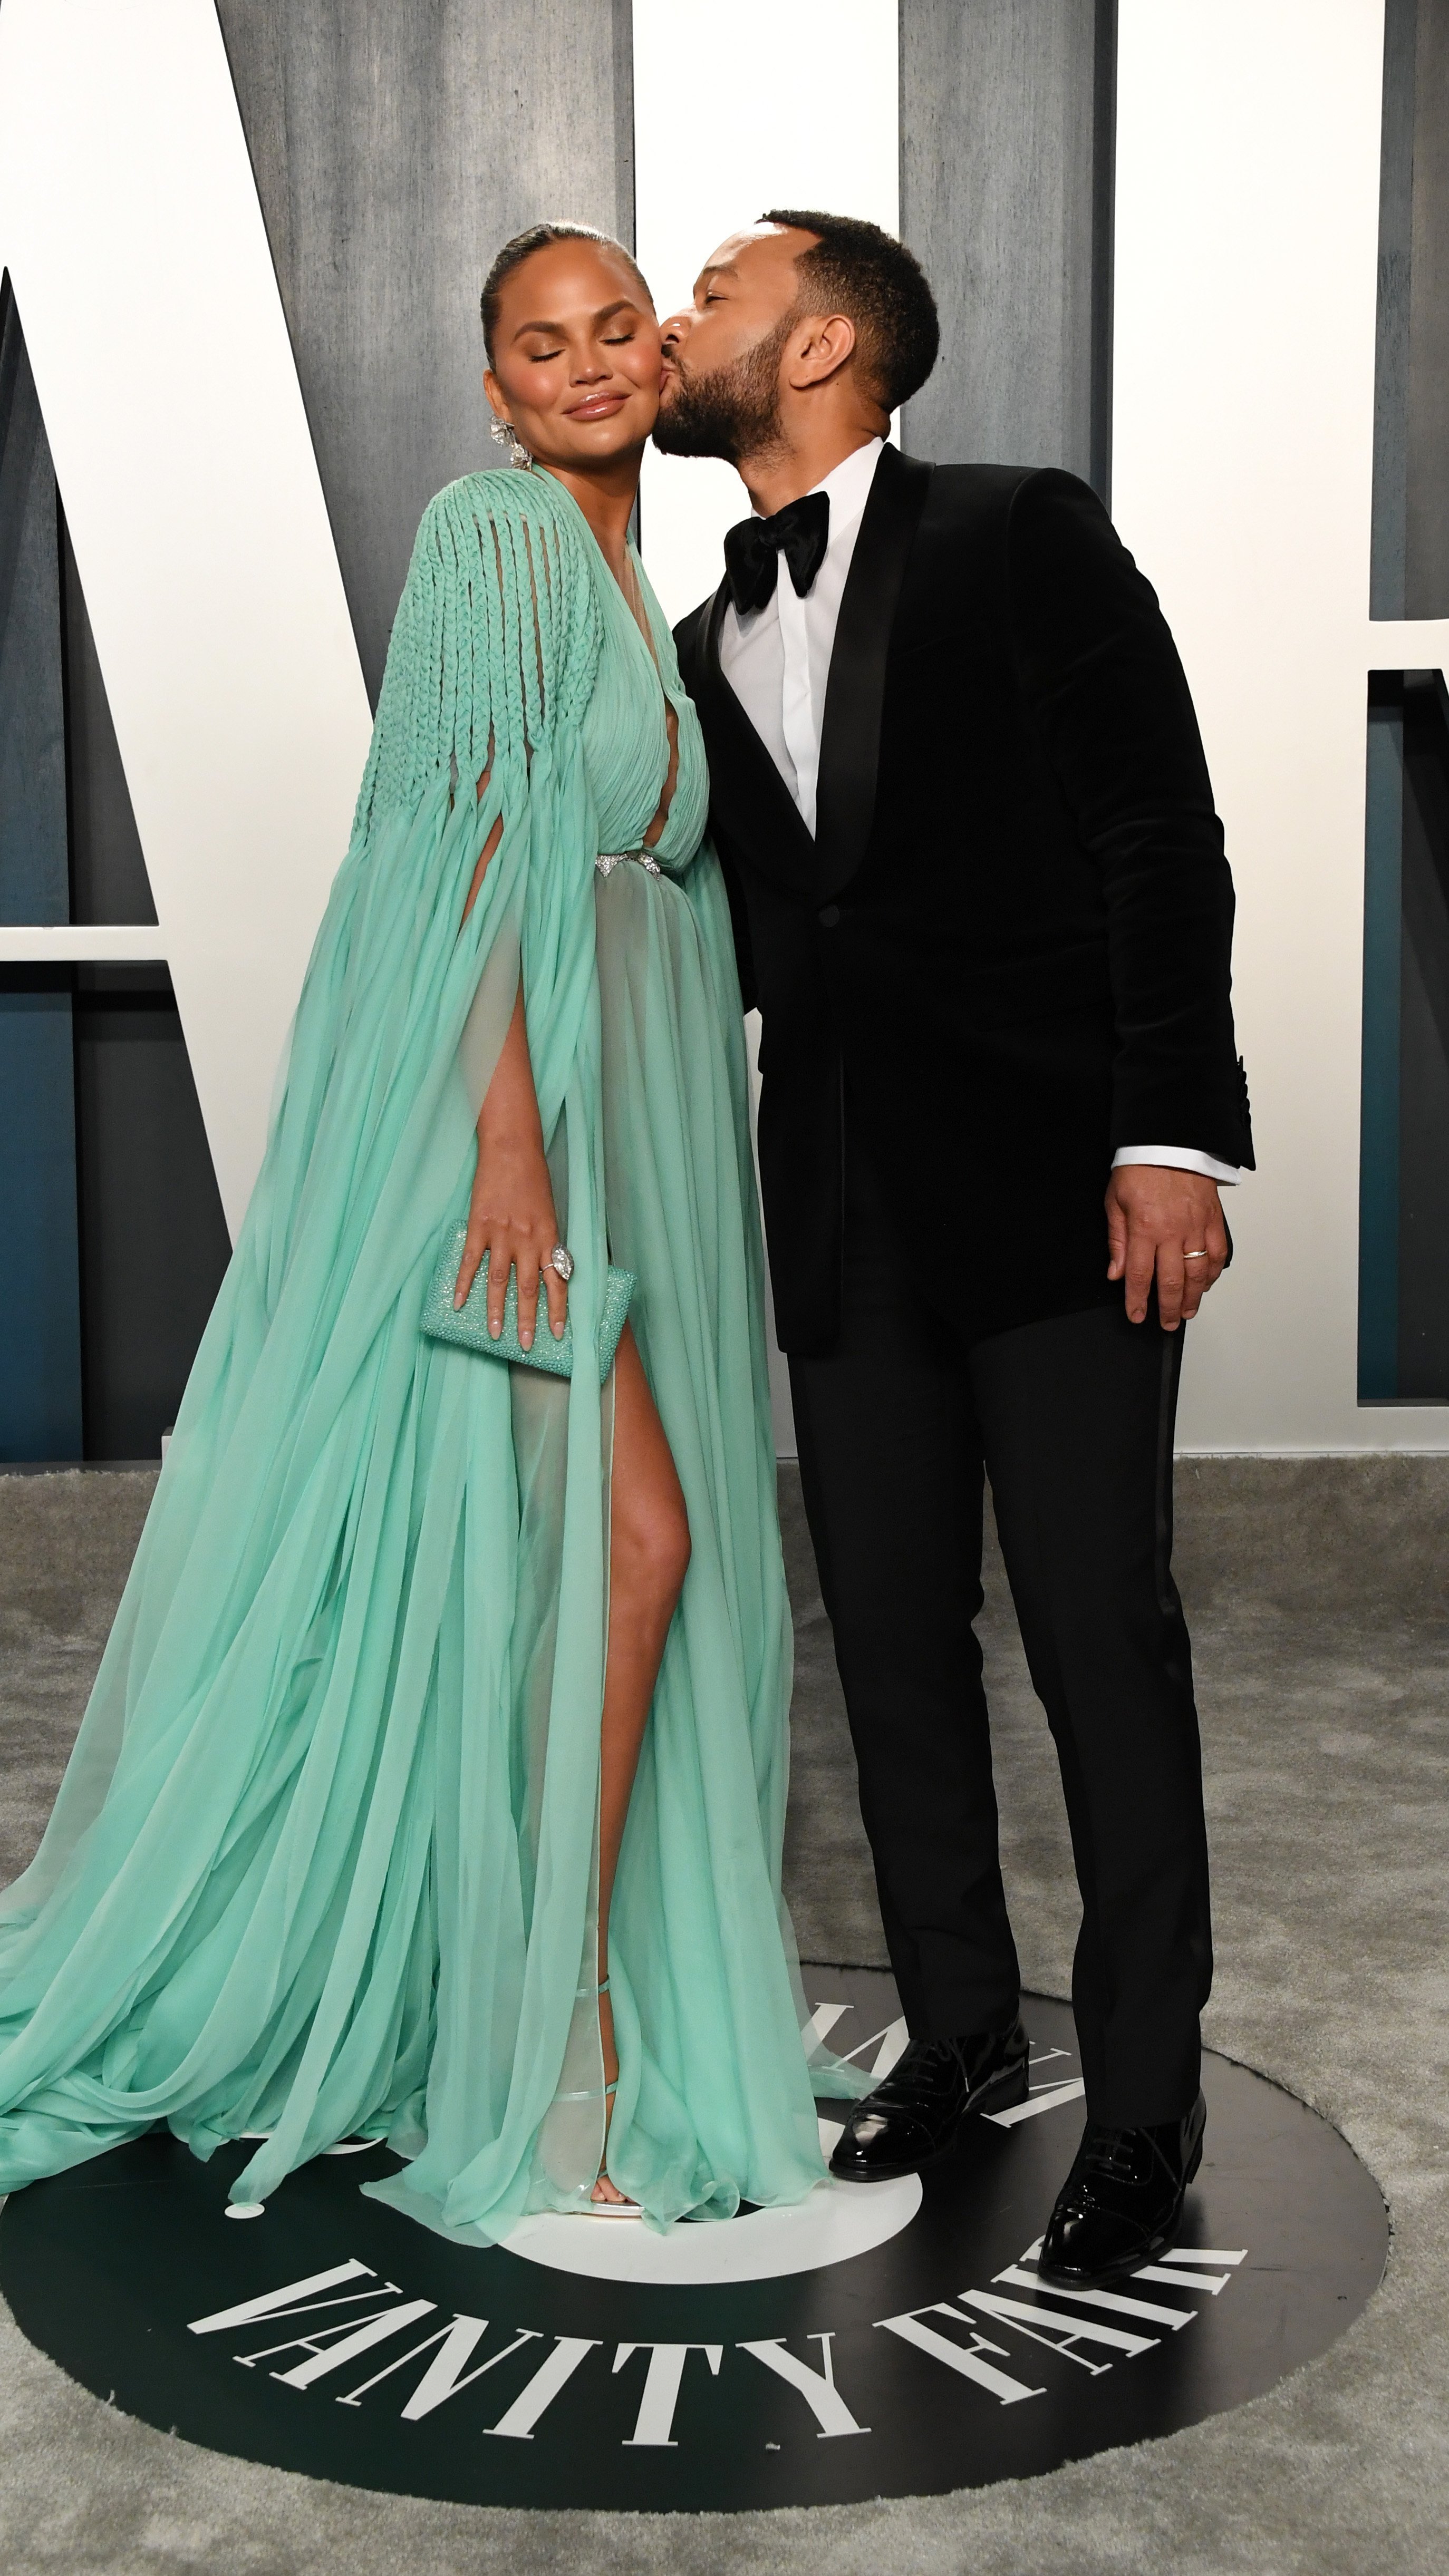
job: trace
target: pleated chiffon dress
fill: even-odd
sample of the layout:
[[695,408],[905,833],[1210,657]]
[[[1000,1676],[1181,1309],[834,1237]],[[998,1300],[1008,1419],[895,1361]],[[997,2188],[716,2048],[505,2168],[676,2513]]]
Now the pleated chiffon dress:
[[[491,2243],[528,2211],[586,2206],[606,2137],[594,1965],[612,1390],[582,1358],[568,1382],[425,1339],[418,1322],[442,1231],[467,1211],[477,1116],[522,980],[534,1076],[566,1242],[575,1349],[592,1350],[609,1259],[637,1273],[631,1320],[687,1503],[693,1553],[650,1715],[612,1902],[609,1964],[621,2070],[607,2152],[612,2176],[656,2224],[799,2200],[824,2178],[812,2092],[864,2090],[863,2078],[802,2044],[803,2006],[780,1889],[791,1652],[777,1521],[740,1003],[726,897],[709,844],[704,751],[662,614],[645,587],[652,652],[571,496],[541,471],[468,475],[425,512],[396,622],[353,834],[308,967],[262,1171],[193,1373],[76,1747],[36,1860],[0,1900],[0,2190],[56,2172],[162,2123],[202,2158],[227,2139],[259,2139],[230,2197],[263,2202],[289,2172],[344,2137],[384,2138],[409,2162],[368,2190],[445,2234]],[[654,867],[597,857],[639,850],[669,771],[665,691],[678,719],[678,776]],[[465,921],[475,863],[501,817],[502,837]]]

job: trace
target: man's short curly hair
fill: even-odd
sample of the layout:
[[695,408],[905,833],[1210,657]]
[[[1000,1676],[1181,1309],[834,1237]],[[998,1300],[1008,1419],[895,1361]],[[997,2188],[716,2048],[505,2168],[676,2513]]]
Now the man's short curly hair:
[[856,326],[861,368],[887,412],[909,399],[929,377],[939,350],[939,319],[932,290],[917,259],[899,240],[870,222],[815,210],[771,208],[757,220],[814,234],[819,238],[796,259],[800,313],[843,312]]

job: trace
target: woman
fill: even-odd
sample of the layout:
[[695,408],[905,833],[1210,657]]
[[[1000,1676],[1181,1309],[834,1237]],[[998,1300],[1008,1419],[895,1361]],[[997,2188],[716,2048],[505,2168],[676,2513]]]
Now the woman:
[[[811,2088],[860,2089],[847,2069],[807,2068],[778,1903],[790,1652],[773,1488],[738,990],[696,720],[625,532],[660,389],[659,335],[645,284],[621,247],[576,226],[539,226],[500,253],[483,294],[489,400],[518,466],[464,477],[425,512],[394,632],[355,828],[311,961],[263,1172],[194,1374],[78,1744],[39,1855],[0,1907],[0,2188],[15,2188],[164,2121],[201,2156],[241,2135],[260,2141],[230,2193],[236,2215],[257,2209],[289,2170],[348,2135],[385,2138],[411,2162],[371,2191],[443,2232],[493,2242],[527,2209],[642,2212],[657,2222],[797,2199],[823,2177]],[[424,1337],[418,1324],[440,1244],[466,1219],[458,1305],[485,1255],[491,1323],[516,1278],[520,1343],[570,1322],[578,1363],[567,1381]],[[608,1384],[590,1364],[610,1261],[639,1283]]]

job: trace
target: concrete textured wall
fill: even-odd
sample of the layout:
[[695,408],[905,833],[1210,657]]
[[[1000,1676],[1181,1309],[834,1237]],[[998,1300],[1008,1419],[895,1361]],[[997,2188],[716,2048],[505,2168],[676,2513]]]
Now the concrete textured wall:
[[438,487],[495,456],[487,435],[477,297],[494,250],[512,234],[544,216],[571,216],[633,240],[633,131],[629,0],[347,0],[217,0],[369,691],[375,702],[389,630],[419,513]]
[[1449,0],[1419,0],[1413,150],[1412,226],[1406,442],[1405,616],[1411,619],[1449,616]]
[[[79,1312],[77,1294],[76,1135],[70,993],[64,971],[43,967],[0,978],[0,1459],[78,1455],[81,1435]],[[67,919],[68,879],[64,697],[56,490],[49,448],[21,323],[7,277],[0,277],[0,923],[61,923]]]
[[58,524],[52,461],[20,320],[7,278],[0,278],[0,922],[63,923],[68,911],[64,692],[59,614]]
[[1385,25],[1375,416],[1372,614],[1377,619],[1435,619],[1449,614],[1449,0],[1386,0]]
[[1371,616],[1385,620],[1405,617],[1406,484],[1413,214],[1415,88],[1419,0],[1386,0],[1380,183],[1371,578]]
[[1107,491],[1110,386],[1112,83],[1115,0],[901,0],[901,229],[932,277],[943,317],[943,353],[931,381],[906,411],[904,444],[936,461],[973,459],[1063,465]]

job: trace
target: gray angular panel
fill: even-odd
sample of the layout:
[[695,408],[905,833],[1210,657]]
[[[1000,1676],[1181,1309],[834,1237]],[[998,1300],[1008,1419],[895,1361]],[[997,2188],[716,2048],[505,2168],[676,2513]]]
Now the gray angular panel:
[[1449,613],[1449,0],[1386,0],[1380,203],[1371,614],[1377,618],[1437,618]]
[[0,1462],[73,1461],[82,1455],[81,1341],[77,1261],[77,1196],[70,975],[64,967],[0,966]]
[[67,743],[71,860],[71,919],[78,924],[151,924],[158,920],[94,637],[67,528],[61,515],[60,550],[66,680]]
[[925,264],[942,309],[943,353],[931,381],[906,411],[905,444],[930,458],[1062,465],[1088,478],[1106,497],[1110,387],[1110,220],[1115,27],[1113,0],[901,0],[901,231]]
[[1401,881],[1402,917],[1399,1087],[1398,1400],[1449,1401],[1449,1166],[1444,1147],[1449,1128],[1449,702],[1442,674],[1424,673],[1404,677]]
[[219,9],[368,686],[375,702],[389,630],[420,511],[437,488],[497,456],[487,439],[478,301],[482,278],[499,244],[532,221],[554,215],[591,222],[633,243],[632,21],[628,0],[437,0],[219,0]]
[[1412,260],[1409,302],[1408,402],[1406,433],[1406,541],[1405,616],[1412,618],[1449,615],[1449,0],[1419,0],[1413,159]]
[[[69,975],[54,967],[0,967],[0,1460],[79,1457],[82,1432],[72,1025]],[[0,279],[0,921],[19,924],[59,924],[68,919],[69,900],[62,630],[56,489],[48,442],[9,279]]]
[[1406,463],[1413,211],[1413,142],[1418,0],[1386,0],[1381,143],[1371,596],[1371,616],[1395,620],[1405,615]]
[[1360,1209],[1359,1394],[1360,1403],[1449,1403],[1449,1165],[1443,1147],[1449,1124],[1449,698],[1441,672],[1371,673],[1369,701]]
[[165,969],[154,965],[75,968],[74,1046],[81,1261],[80,1324],[84,1369],[85,1456],[95,1461],[158,1458],[161,1435],[174,1420],[197,1347],[230,1256],[230,1245],[179,1017]]
[[56,487],[50,451],[9,277],[0,280],[0,919],[15,924],[65,923],[69,905],[63,691]]

